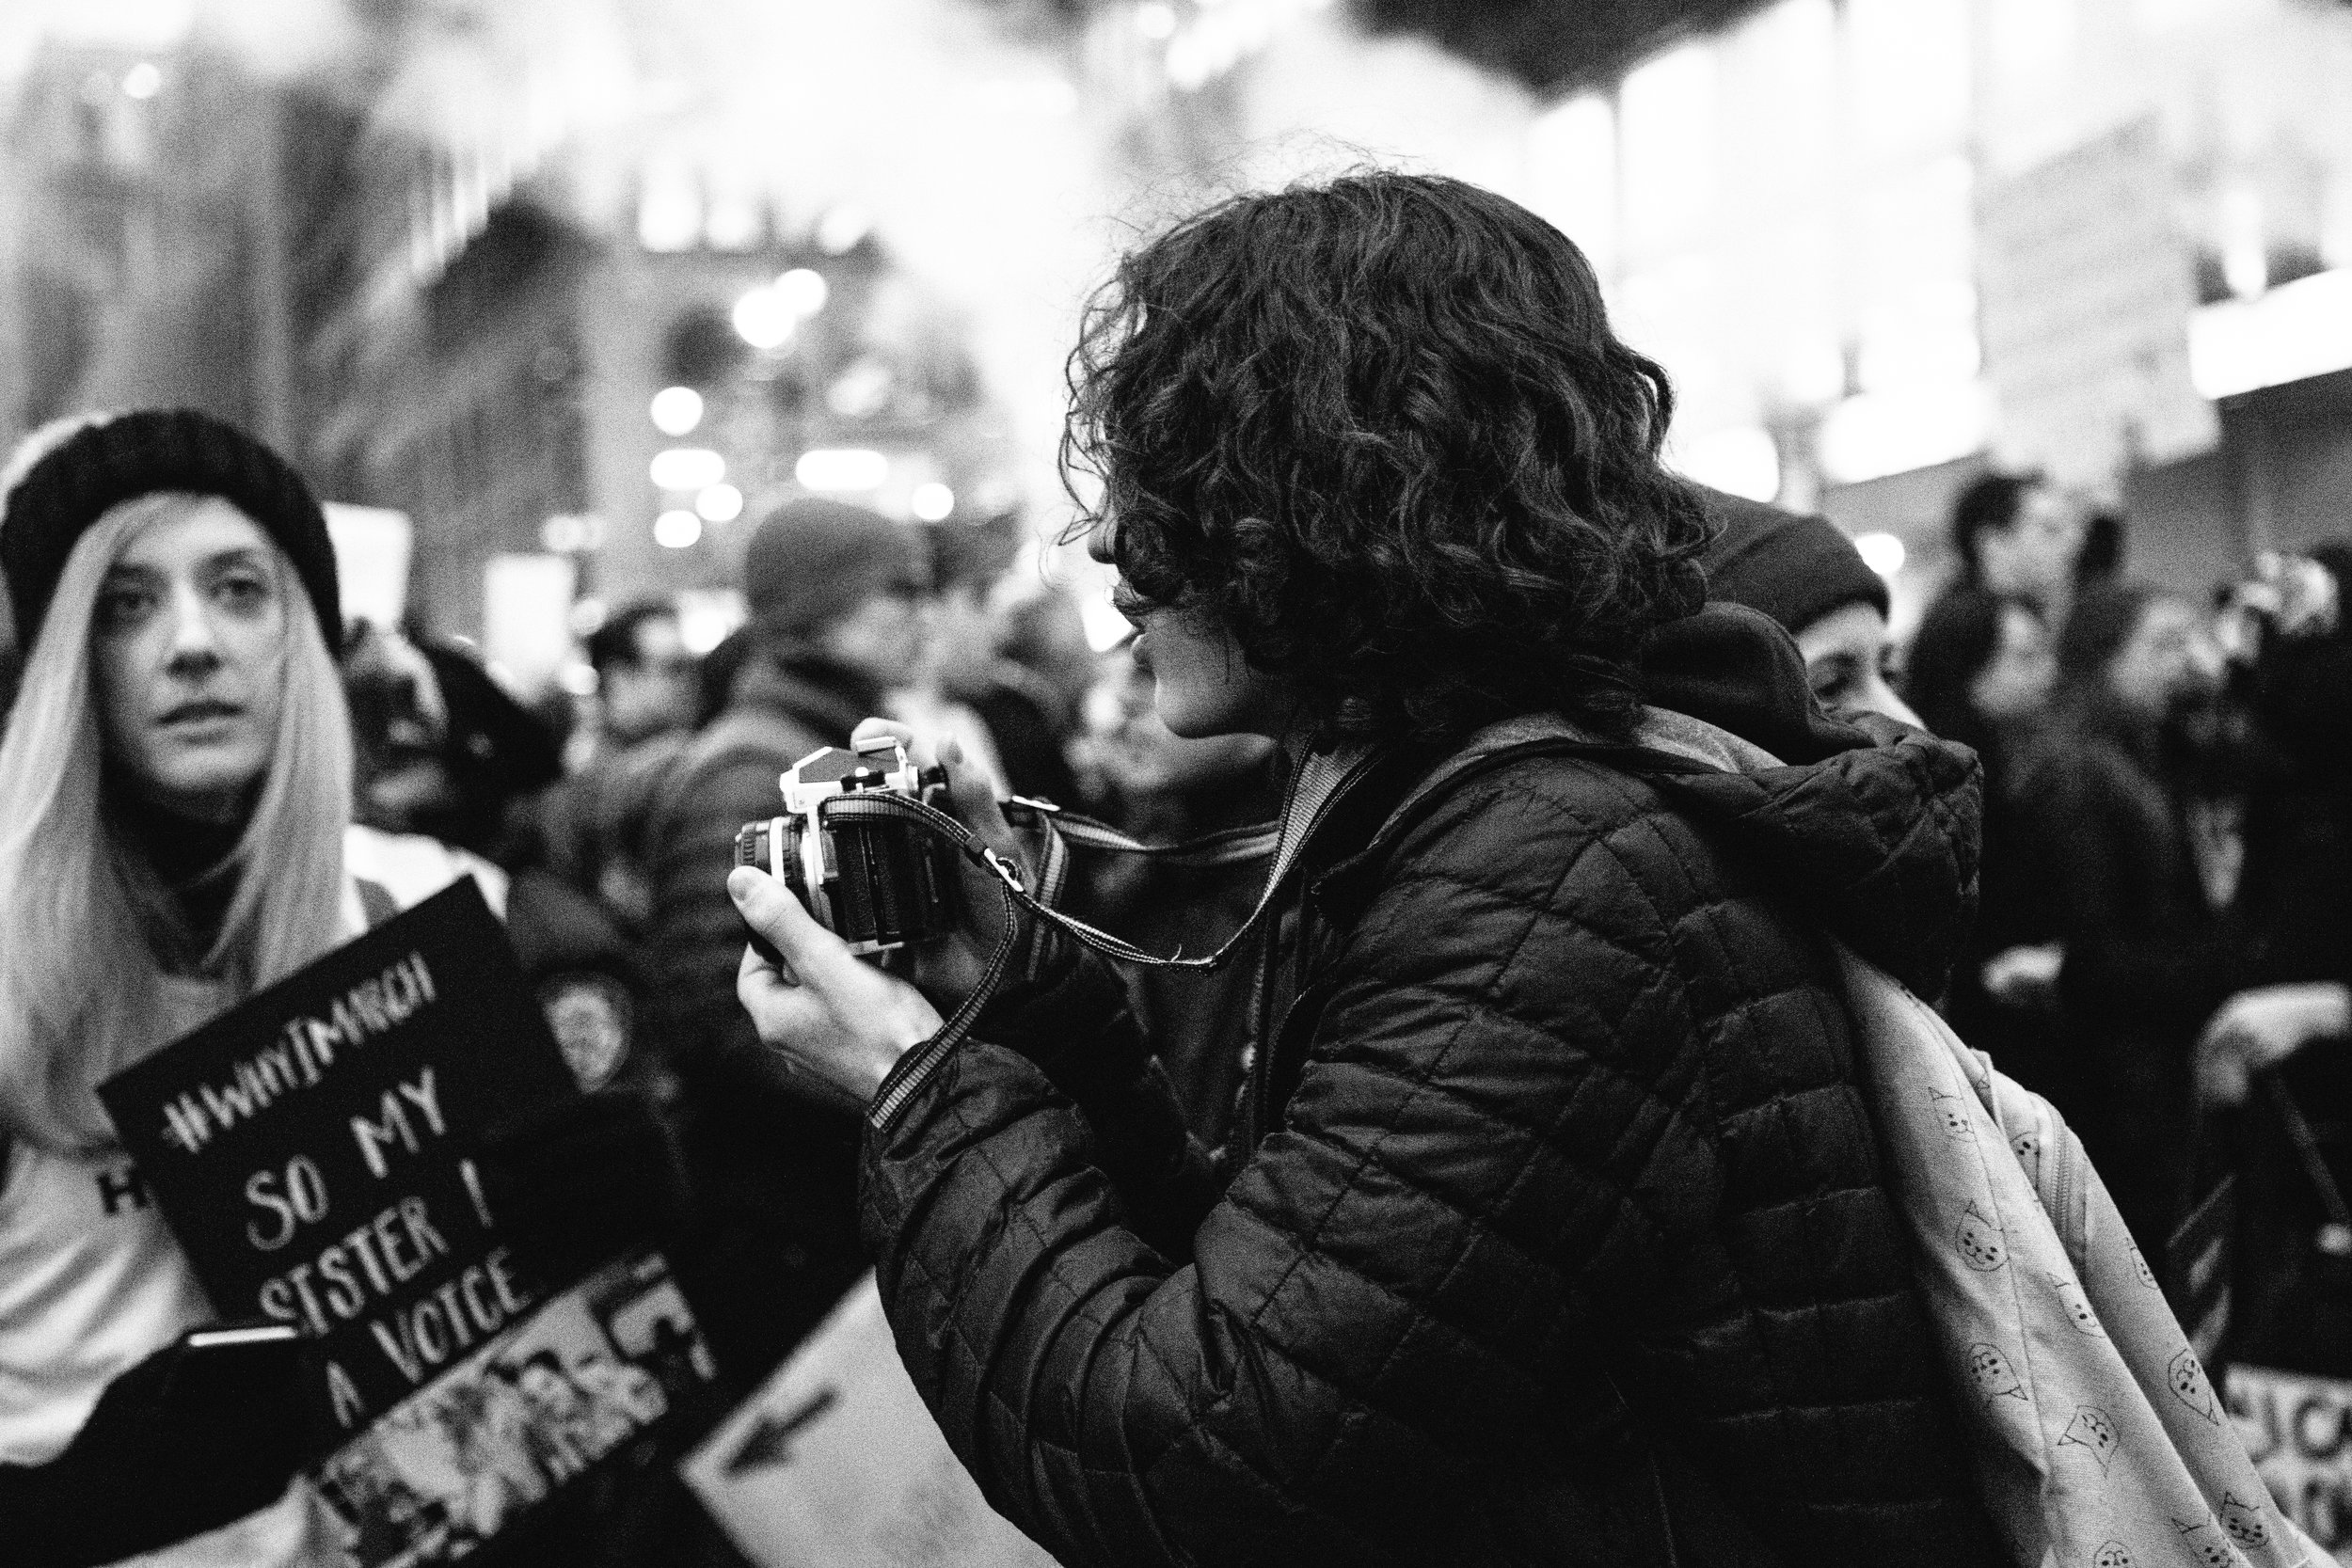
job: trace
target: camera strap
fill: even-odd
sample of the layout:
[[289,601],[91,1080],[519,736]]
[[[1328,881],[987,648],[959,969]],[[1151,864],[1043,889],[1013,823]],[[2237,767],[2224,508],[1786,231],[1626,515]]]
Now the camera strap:
[[1091,817],[1070,812],[1048,801],[1015,796],[1002,802],[1009,824],[1037,832],[1041,845],[1031,895],[1042,905],[1058,909],[1066,883],[1073,847],[1148,859],[1168,864],[1205,869],[1267,860],[1278,851],[1279,822],[1248,824],[1170,845],[1148,845]]
[[[834,822],[893,820],[918,825],[946,840],[966,859],[989,873],[999,892],[1001,925],[977,983],[938,1032],[909,1053],[866,1113],[871,1125],[885,1126],[947,1052],[962,1039],[1006,974],[1021,943],[1023,911],[1049,924],[1089,949],[1116,961],[1166,969],[1209,971],[1231,959],[1272,908],[1293,864],[1347,786],[1374,765],[1377,753],[1367,748],[1312,755],[1299,770],[1279,828],[1248,827],[1167,847],[1142,845],[1098,824],[1080,818],[1073,842],[1120,852],[1151,854],[1181,863],[1221,864],[1271,856],[1266,882],[1252,911],[1216,951],[1200,957],[1158,956],[1054,908],[1032,889],[1019,865],[1000,855],[952,816],[907,796],[876,791],[838,797],[824,802],[824,816]],[[1051,847],[1057,834],[1047,833],[1048,853],[1041,857],[1039,882],[1057,892],[1069,849],[1063,845],[1058,866]],[[1061,814],[1053,813],[1057,832],[1061,831]]]

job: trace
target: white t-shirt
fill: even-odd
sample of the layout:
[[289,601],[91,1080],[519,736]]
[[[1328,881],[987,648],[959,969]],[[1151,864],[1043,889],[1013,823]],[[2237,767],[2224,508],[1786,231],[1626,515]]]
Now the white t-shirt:
[[[130,1156],[116,1148],[60,1153],[16,1138],[8,1152],[0,1196],[0,1464],[39,1465],[56,1457],[78,1433],[108,1383],[149,1354],[217,1316],[141,1183]],[[405,908],[468,874],[476,876],[494,910],[503,912],[505,877],[492,865],[431,840],[354,828],[347,837],[342,935],[347,939],[366,929],[366,914],[354,878],[377,881]],[[321,1510],[299,1480],[278,1504],[245,1520],[134,1560],[156,1568],[269,1568],[335,1558],[313,1525]],[[162,1038],[174,1039],[217,1016],[230,1001],[225,987],[210,982],[166,976],[161,982]]]

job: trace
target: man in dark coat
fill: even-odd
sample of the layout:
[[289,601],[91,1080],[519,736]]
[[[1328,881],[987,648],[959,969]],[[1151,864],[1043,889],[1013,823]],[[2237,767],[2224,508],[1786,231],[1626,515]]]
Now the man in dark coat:
[[[862,1208],[886,1307],[912,1378],[992,1503],[1069,1564],[1996,1563],[1950,1389],[1963,1369],[1939,1365],[1860,1093],[1832,938],[1931,992],[1973,900],[1977,774],[1971,754],[1873,716],[1837,723],[1810,705],[1795,645],[1759,615],[1699,603],[1705,510],[1656,460],[1669,403],[1659,372],[1612,337],[1581,254],[1521,208],[1454,182],[1379,173],[1229,202],[1129,256],[1078,352],[1078,441],[1106,472],[1093,548],[1114,562],[1171,731],[1276,735],[1295,757],[1236,1170],[1212,1177],[1108,970],[1033,930],[1004,990],[943,1026],[974,985],[971,944],[932,954],[917,989],[852,960],[771,879],[739,871],[731,888],[791,972],[747,958],[738,990],[766,1040],[868,1103]],[[1000,818],[958,793],[974,831],[1005,854]]]
[[744,572],[750,647],[723,714],[688,746],[659,787],[647,834],[650,903],[644,943],[656,984],[646,1038],[661,1043],[683,1091],[678,1108],[701,1233],[684,1251],[680,1272],[725,1370],[739,1385],[758,1379],[831,1307],[865,1266],[854,1213],[856,1121],[843,1106],[815,1101],[759,1045],[733,996],[744,931],[724,888],[739,827],[780,813],[779,775],[816,749],[848,743],[852,726],[918,663],[926,566],[918,534],[868,510],[819,498],[787,502],[763,520],[747,545]]

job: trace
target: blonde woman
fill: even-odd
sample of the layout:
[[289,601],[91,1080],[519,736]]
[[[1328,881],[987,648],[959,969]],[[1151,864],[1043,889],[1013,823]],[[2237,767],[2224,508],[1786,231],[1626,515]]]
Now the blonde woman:
[[340,641],[337,573],[321,510],[294,470],[256,440],[200,414],[151,410],[41,433],[0,477],[0,553],[26,668],[0,750],[0,1531],[10,1563],[151,1562],[274,1564],[312,1560],[324,1552],[307,1490],[293,1484],[302,1421],[285,1392],[192,1412],[168,1397],[169,1346],[215,1314],[148,1199],[93,1093],[96,1084],[355,934],[385,900],[346,878],[343,850],[351,788],[348,722],[331,651]]

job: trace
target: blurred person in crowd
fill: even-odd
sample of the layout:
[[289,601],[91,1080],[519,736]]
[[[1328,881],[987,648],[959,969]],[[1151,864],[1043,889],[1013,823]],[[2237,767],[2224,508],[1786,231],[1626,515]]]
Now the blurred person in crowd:
[[627,750],[655,736],[693,728],[700,705],[699,663],[684,645],[677,610],[665,600],[637,600],[612,613],[584,641],[587,659],[596,674],[596,720],[590,747],[571,770],[577,773],[611,753]]
[[644,949],[660,988],[654,1027],[683,1092],[672,1111],[694,1191],[696,1235],[677,1259],[680,1277],[731,1386],[747,1392],[834,1304],[865,1266],[855,1219],[855,1120],[841,1105],[821,1102],[762,1048],[733,997],[744,930],[724,886],[741,825],[779,815],[778,776],[819,747],[846,745],[858,720],[883,707],[888,691],[914,681],[927,657],[929,564],[918,531],[849,503],[811,497],[783,504],[762,520],[748,542],[742,571],[749,617],[743,659],[724,712],[685,749],[662,784],[647,843],[651,895]]
[[2121,519],[2110,514],[2092,515],[2080,500],[2040,473],[2010,474],[1995,471],[1981,476],[1963,488],[1954,503],[1950,531],[1959,567],[1955,587],[1977,587],[2028,607],[2054,630],[2064,623],[2078,587],[2120,570],[2123,546]]
[[[1024,605],[1063,597],[1037,583],[1038,593],[1025,595],[1009,576],[1021,549],[1018,536],[997,529],[948,523],[930,528],[938,602],[931,652],[940,694],[975,714],[984,732],[985,755],[976,755],[972,736],[961,736],[969,761],[991,768],[1007,793],[1073,806],[1079,802],[1066,750],[1076,731],[1076,704],[1035,667],[1013,657],[1017,615]],[[941,726],[907,713],[917,728],[936,730]]]
[[1918,719],[1897,694],[1891,680],[1893,651],[1888,630],[1889,595],[1885,581],[1867,564],[1844,531],[1823,517],[1803,515],[1702,487],[1700,492],[1721,530],[1703,560],[1710,599],[1753,608],[1777,623],[1796,640],[1815,698],[1825,708],[1860,708],[1916,725]]
[[[1115,652],[1089,703],[1089,726],[1081,753],[1104,788],[1097,808],[1124,832],[1147,845],[1179,846],[1225,830],[1274,822],[1280,806],[1275,744],[1263,735],[1239,734],[1190,737],[1175,735],[1157,715],[1152,671],[1128,648]],[[1239,930],[1255,905],[1271,863],[1266,855],[1216,864],[1078,849],[1065,903],[1072,913],[1150,952],[1211,953]],[[1195,1137],[1214,1154],[1229,1148],[1245,1068],[1237,1042],[1248,1038],[1254,966],[1245,959],[1210,972],[1136,968],[1123,973],[1138,1020],[1171,1079]]]
[[702,719],[704,668],[684,647],[677,610],[664,600],[637,600],[612,614],[587,639],[586,651],[597,676],[597,722],[565,777],[530,799],[516,815],[511,862],[543,867],[572,888],[588,895],[632,939],[642,938],[652,910],[647,835],[661,789]]
[[2248,802],[2245,867],[2234,912],[2251,958],[2251,983],[2217,1010],[2198,1041],[2197,1076],[2201,1106],[2208,1117],[2207,1174],[2225,1167],[2238,1175],[2229,1358],[2337,1378],[2352,1377],[2352,1239],[2344,1229],[2343,1196],[2352,1184],[2352,638],[2344,623],[2344,585],[2352,579],[2352,546],[2336,541],[2302,556],[2265,556],[2256,578],[2230,594],[2222,624],[2239,689],[2258,724],[2271,763]]
[[534,986],[560,1046],[584,1088],[611,1081],[631,1057],[647,981],[628,931],[595,902],[534,858],[529,848],[540,795],[558,781],[560,765],[553,736],[462,647],[362,625],[342,669],[357,757],[355,868],[412,901],[469,873],[504,921],[525,975]]
[[1955,968],[1945,1011],[1960,1035],[2024,1085],[2070,1105],[2076,1097],[2062,1078],[2067,1062],[2054,1015],[2056,980],[2063,954],[2056,940],[2042,878],[2026,854],[2026,816],[2036,808],[2018,794],[2017,768],[2047,711],[2056,676],[2052,640],[2039,617],[2026,607],[1979,588],[1962,587],[1938,598],[1912,640],[1906,662],[1904,694],[1931,732],[1976,750],[1985,771],[1979,919]]
[[560,746],[543,722],[503,689],[469,650],[451,642],[370,627],[361,633],[346,659],[345,680],[355,720],[358,779],[355,814],[363,822],[389,832],[422,834],[495,862],[506,858],[510,844],[512,807],[562,777]]
[[923,552],[930,591],[922,599],[920,652],[913,666],[892,682],[883,698],[888,714],[928,733],[954,736],[973,768],[986,776],[1000,796],[1010,789],[993,731],[970,700],[993,689],[997,625],[989,603],[989,590],[1009,559],[1011,542],[985,530],[959,525],[956,532],[946,532],[944,525],[904,524]]
[[755,633],[749,626],[738,626],[701,657],[697,667],[697,705],[692,729],[700,731],[717,720],[729,705],[735,681],[739,676],[755,645]]
[[149,1562],[307,1563],[328,1555],[307,1488],[294,1482],[305,1416],[272,1396],[197,1410],[168,1399],[179,1338],[216,1315],[115,1137],[94,1086],[361,931],[393,895],[356,882],[345,863],[352,799],[349,720],[333,657],[342,634],[336,562],[318,502],[290,465],[242,432],[197,412],[142,411],[68,422],[35,435],[0,476],[0,565],[28,653],[20,701],[0,754],[0,1514],[11,1562],[91,1564],[150,1551]]
[[[1090,546],[1118,568],[1164,724],[1178,736],[1260,734],[1292,752],[1297,874],[1280,881],[1237,1161],[1212,1176],[1112,974],[1035,926],[964,1037],[940,1032],[979,973],[980,931],[923,957],[923,990],[854,958],[775,880],[746,867],[729,884],[790,973],[746,950],[739,994],[769,1044],[869,1105],[863,1202],[883,1299],[912,1379],[993,1504],[1067,1564],[1998,1561],[1860,1098],[1830,933],[1932,991],[1968,909],[1977,768],[1969,753],[1872,714],[1822,716],[1785,633],[1748,609],[1703,603],[1704,505],[1658,461],[1672,405],[1662,372],[1613,337],[1590,264],[1561,233],[1502,197],[1443,178],[1372,173],[1223,202],[1131,253],[1088,313],[1073,368],[1073,454],[1104,481]],[[1740,731],[1642,705],[1635,659],[1646,649]],[[1019,854],[989,800],[958,788],[955,801],[998,855]],[[1509,749],[1518,721],[1582,751]]]
[[2220,659],[2205,616],[2187,601],[2145,585],[2106,581],[2085,590],[2070,614],[2056,648],[2058,679],[2050,719],[2020,767],[2022,853],[2045,890],[2051,930],[2064,953],[2057,979],[2073,1100],[2058,1106],[2081,1134],[2136,1240],[2153,1259],[2159,1257],[2187,1198],[2193,1146],[2192,1052],[2204,1024],[2247,978],[2241,947],[2229,920],[2241,858],[2232,801],[2201,791],[2192,742],[2220,691]]
[[1081,606],[1075,594],[1065,587],[1050,586],[1041,577],[1030,578],[1022,591],[1009,594],[1002,610],[1001,653],[1042,685],[1041,698],[1073,733],[1080,722],[1080,708],[1104,671],[1104,661],[1089,641]]

